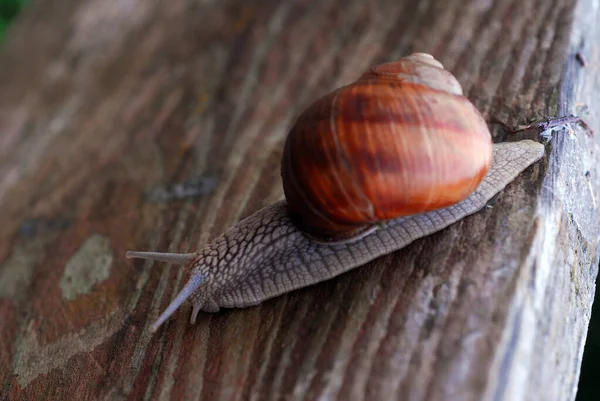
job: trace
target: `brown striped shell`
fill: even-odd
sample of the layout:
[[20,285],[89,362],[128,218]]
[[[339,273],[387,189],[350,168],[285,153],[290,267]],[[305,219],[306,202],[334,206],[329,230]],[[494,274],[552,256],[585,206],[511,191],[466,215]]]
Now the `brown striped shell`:
[[455,77],[430,55],[417,53],[394,62],[383,64],[368,71],[355,82],[338,89],[315,102],[302,113],[288,134],[282,160],[282,177],[284,190],[293,221],[309,236],[324,241],[338,241],[356,237],[381,221],[443,208],[461,201],[477,188],[489,169],[492,158],[492,144],[490,132],[481,114],[462,93],[462,89]]

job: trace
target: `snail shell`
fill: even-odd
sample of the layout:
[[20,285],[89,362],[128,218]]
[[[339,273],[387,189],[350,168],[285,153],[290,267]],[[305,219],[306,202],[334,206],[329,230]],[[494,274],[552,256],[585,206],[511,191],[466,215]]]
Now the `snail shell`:
[[326,280],[401,248],[415,240],[440,230],[480,209],[520,173],[544,155],[544,146],[533,141],[492,144],[484,119],[464,96],[457,80],[429,55],[420,53],[372,69],[354,83],[325,96],[310,107],[298,119],[287,138],[282,163],[282,176],[287,201],[281,201],[262,209],[230,228],[196,253],[181,254],[129,251],[126,256],[181,264],[189,271],[189,279],[151,328],[153,332],[189,298],[194,304],[190,320],[193,324],[199,311],[216,312],[222,307],[247,307],[292,290]]
[[322,241],[337,241],[354,237],[382,221],[446,207],[465,199],[479,184],[489,169],[492,158],[492,144],[490,132],[481,114],[463,94],[460,84],[437,60],[421,53],[373,68],[353,83],[338,89],[315,102],[301,114],[287,137],[282,162],[282,178],[285,195],[295,223],[308,235]]

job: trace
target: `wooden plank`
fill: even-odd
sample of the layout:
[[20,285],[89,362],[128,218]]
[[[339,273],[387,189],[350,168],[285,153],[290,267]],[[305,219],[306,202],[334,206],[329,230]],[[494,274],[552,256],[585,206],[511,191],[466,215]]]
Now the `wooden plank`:
[[[283,140],[295,116],[316,97],[355,78],[369,66],[417,51],[431,52],[461,81],[467,95],[486,116],[515,124],[548,116],[581,114],[599,133],[598,108],[600,13],[592,0],[512,1],[336,1],[151,1],[119,2],[65,0],[59,3],[34,1],[11,30],[0,56],[0,392],[6,399],[262,399],[547,400],[573,400],[597,274],[599,219],[594,194],[598,194],[598,138],[589,138],[579,129],[556,133],[547,147],[547,157],[519,177],[486,209],[437,234],[333,280],[285,295],[253,308],[201,315],[197,326],[189,326],[186,307],[153,336],[147,328],[179,289],[186,273],[169,266],[124,260],[125,249],[193,251],[245,216],[282,197],[278,168]],[[176,184],[186,182],[201,193],[197,197],[166,201]],[[528,138],[540,140],[534,131],[512,136],[494,125],[494,141]],[[585,67],[574,57],[577,51],[585,57]]]

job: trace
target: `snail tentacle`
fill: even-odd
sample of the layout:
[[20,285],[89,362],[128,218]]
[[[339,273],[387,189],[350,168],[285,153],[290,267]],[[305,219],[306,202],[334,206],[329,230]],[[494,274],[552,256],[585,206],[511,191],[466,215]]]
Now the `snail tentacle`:
[[177,295],[176,297],[169,305],[153,324],[150,329],[154,333],[177,309],[191,296],[203,285],[206,283],[206,279],[198,274],[192,274],[190,278],[186,283],[181,291]]

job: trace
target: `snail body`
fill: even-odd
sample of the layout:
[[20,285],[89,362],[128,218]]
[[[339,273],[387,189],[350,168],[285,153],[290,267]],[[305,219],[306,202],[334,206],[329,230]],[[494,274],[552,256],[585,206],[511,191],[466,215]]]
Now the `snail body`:
[[405,246],[415,240],[438,231],[479,210],[521,172],[544,155],[544,146],[533,141],[493,144],[486,123],[474,106],[464,97],[459,83],[440,63],[427,54],[417,53],[393,63],[384,64],[370,70],[354,83],[321,98],[301,114],[287,137],[282,162],[282,177],[286,199],[262,209],[230,228],[198,252],[187,254],[169,254],[129,251],[127,258],[143,258],[185,265],[190,271],[190,279],[150,329],[154,331],[188,299],[193,303],[193,309],[190,321],[194,324],[199,311],[216,312],[221,308],[248,307],[284,293],[331,278]]

